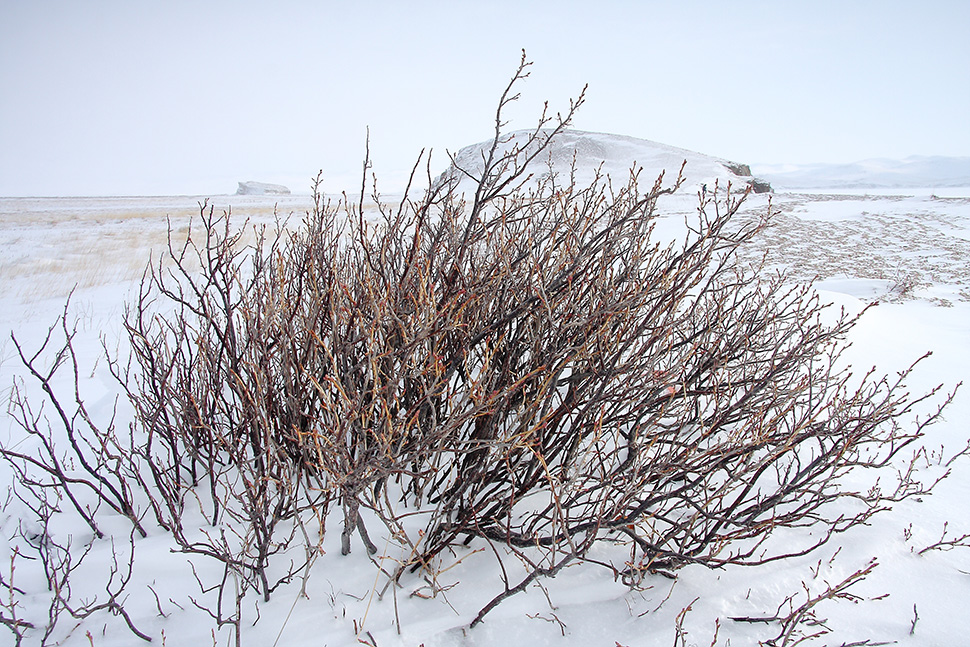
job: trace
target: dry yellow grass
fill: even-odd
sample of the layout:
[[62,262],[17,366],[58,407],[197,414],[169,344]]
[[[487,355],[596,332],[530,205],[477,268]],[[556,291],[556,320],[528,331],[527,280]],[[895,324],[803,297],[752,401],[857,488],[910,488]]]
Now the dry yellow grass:
[[[198,222],[200,199],[191,197],[164,198],[0,198],[0,297],[13,297],[26,301],[43,298],[67,296],[72,289],[125,282],[139,279],[150,259],[159,257],[167,248],[170,230],[174,243],[184,242],[191,222]],[[276,215],[296,222],[311,205],[309,196],[288,196],[280,203],[268,197],[222,196],[210,202],[218,213],[230,207],[234,223],[275,223]]]
[[[916,287],[945,284],[957,289],[949,298],[962,301],[970,300],[970,198],[924,200],[915,210],[898,209],[899,198],[781,194],[774,203],[781,211],[771,227],[744,254],[754,260],[766,253],[769,266],[789,267],[800,280],[838,276],[905,282]],[[201,197],[127,197],[123,198],[0,198],[0,297],[13,297],[23,301],[66,296],[73,289],[117,284],[138,280],[151,258],[159,258],[168,244],[169,226],[175,243],[183,242],[192,221],[198,222]],[[219,212],[231,207],[234,224],[274,224],[277,215],[296,225],[311,206],[310,196],[218,196],[209,202]],[[798,210],[811,203],[840,201],[842,211],[858,209],[859,217],[823,220],[799,217]]]
[[[66,297],[73,289],[118,284],[138,280],[151,260],[160,258],[166,251],[170,233],[174,244],[183,243],[192,223],[198,224],[203,198],[188,196],[171,197],[41,198],[0,198],[0,298],[13,297],[24,302],[47,298]],[[218,213],[230,209],[233,227],[242,227],[244,223],[274,225],[279,217],[294,226],[312,206],[311,196],[233,196],[209,198],[208,204]]]

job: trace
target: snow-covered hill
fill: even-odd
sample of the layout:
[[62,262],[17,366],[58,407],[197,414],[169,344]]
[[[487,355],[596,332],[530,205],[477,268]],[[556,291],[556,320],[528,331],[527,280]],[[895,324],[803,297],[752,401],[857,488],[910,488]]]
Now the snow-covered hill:
[[[571,165],[575,159],[577,181],[581,186],[590,181],[597,169],[616,180],[625,182],[632,167],[642,168],[641,179],[642,184],[652,183],[661,173],[665,173],[665,186],[673,183],[682,164],[686,161],[684,189],[690,192],[704,184],[713,185],[716,180],[723,185],[730,181],[735,187],[756,182],[747,165],[652,141],[619,135],[572,130],[566,130],[552,141],[546,152],[537,157],[530,171],[536,178],[551,172],[564,179],[568,177]],[[492,143],[492,139],[461,148],[454,157],[456,166],[472,176],[480,176],[484,158]],[[515,146],[524,146],[532,130],[519,130],[504,136],[500,151],[509,151]],[[457,170],[452,167],[443,174],[442,179]],[[768,189],[764,184],[757,183],[755,189]]]
[[848,189],[863,188],[965,187],[970,186],[970,157],[911,156],[902,160],[872,159],[846,164],[772,165],[755,166],[756,171],[777,189],[842,188]]

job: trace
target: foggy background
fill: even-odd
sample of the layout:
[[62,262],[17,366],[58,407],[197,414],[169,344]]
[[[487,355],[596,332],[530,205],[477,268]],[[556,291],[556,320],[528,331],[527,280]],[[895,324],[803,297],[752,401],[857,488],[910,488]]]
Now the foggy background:
[[445,151],[490,138],[496,103],[524,48],[534,63],[518,104],[508,114],[511,129],[532,127],[545,99],[560,110],[588,83],[587,101],[574,122],[574,128],[640,137],[746,163],[848,162],[867,158],[921,155],[970,155],[970,3],[962,1],[662,2],[297,2],[73,2],[0,0],[0,196],[232,194],[238,180],[281,182],[297,193],[307,193],[311,176],[323,169],[327,191],[357,188],[368,125],[373,167],[386,191],[399,190],[421,148],[434,147],[433,171],[446,165]]

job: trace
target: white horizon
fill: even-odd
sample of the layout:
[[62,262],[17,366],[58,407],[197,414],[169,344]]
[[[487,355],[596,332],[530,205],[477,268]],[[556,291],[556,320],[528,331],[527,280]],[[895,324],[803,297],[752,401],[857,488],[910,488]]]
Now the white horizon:
[[577,129],[637,137],[747,164],[845,163],[875,158],[901,159],[914,155],[970,156],[970,133],[963,114],[970,100],[966,69],[970,43],[963,35],[970,22],[970,5],[954,1],[900,2],[731,3],[606,2],[596,6],[575,2],[450,4],[439,2],[304,3],[292,0],[269,7],[249,2],[167,3],[163,6],[107,1],[86,5],[54,1],[0,5],[0,196],[193,195],[232,193],[239,181],[272,182],[302,194],[320,169],[328,191],[358,186],[367,128],[374,171],[388,191],[402,185],[422,147],[433,148],[432,172],[445,167],[446,153],[490,137],[496,103],[524,48],[534,63],[519,102],[508,111],[510,129],[532,127],[546,99],[555,113],[588,82],[587,100],[572,125]]

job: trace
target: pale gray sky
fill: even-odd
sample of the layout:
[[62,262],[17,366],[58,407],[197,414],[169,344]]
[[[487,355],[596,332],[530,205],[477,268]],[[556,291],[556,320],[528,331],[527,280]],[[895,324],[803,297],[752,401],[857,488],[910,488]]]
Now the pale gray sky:
[[311,175],[323,168],[328,191],[356,185],[368,124],[374,168],[389,190],[396,189],[422,147],[434,147],[439,169],[446,151],[489,138],[496,100],[525,48],[534,64],[509,127],[531,127],[544,99],[559,109],[588,82],[587,102],[574,123],[575,128],[641,137],[747,163],[838,162],[913,154],[970,156],[970,3],[965,0],[663,1],[441,1],[273,2],[0,0],[0,195],[231,194],[239,180],[283,182],[296,192],[307,192]]

